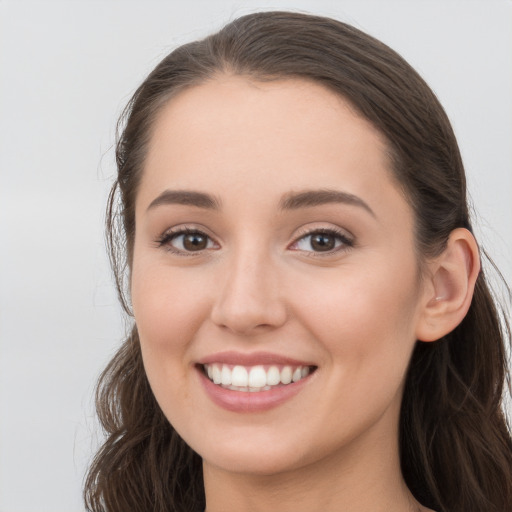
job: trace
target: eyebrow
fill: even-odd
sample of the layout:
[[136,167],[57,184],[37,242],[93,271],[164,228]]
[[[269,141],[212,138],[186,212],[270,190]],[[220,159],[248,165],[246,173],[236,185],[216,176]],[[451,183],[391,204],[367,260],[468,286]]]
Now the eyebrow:
[[361,207],[374,217],[376,217],[374,212],[367,203],[357,196],[346,192],[329,189],[322,189],[318,190],[308,190],[300,192],[287,194],[280,203],[280,208],[284,210],[294,210],[302,208],[313,207],[331,203],[341,203]]
[[200,208],[214,210],[220,210],[220,201],[215,198],[215,197],[205,193],[195,191],[181,190],[166,190],[151,202],[147,209],[148,211],[159,206],[174,204],[194,206]]
[[[293,193],[286,194],[280,202],[279,206],[281,210],[295,210],[303,208],[313,207],[333,203],[339,203],[358,206],[362,208],[375,217],[375,214],[368,204],[356,195],[341,191],[329,189],[321,189],[317,190],[309,190]],[[151,202],[147,209],[148,211],[162,205],[169,205],[174,204],[194,206],[200,208],[212,210],[220,210],[221,204],[220,200],[209,194],[197,191],[181,190],[166,190]]]

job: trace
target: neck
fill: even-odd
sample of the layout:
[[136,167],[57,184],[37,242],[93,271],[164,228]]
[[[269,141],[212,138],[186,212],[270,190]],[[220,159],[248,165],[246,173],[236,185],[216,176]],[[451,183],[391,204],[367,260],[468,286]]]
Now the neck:
[[406,486],[401,475],[399,458],[398,441],[384,444],[378,432],[373,437],[357,440],[341,450],[309,465],[283,472],[270,475],[258,475],[230,472],[204,462],[204,474],[207,508],[207,512],[266,512],[274,510],[281,512],[292,512],[307,510],[321,510],[325,512],[338,512],[342,510],[346,512],[382,512],[392,510],[396,512],[416,512],[426,510],[417,503]]

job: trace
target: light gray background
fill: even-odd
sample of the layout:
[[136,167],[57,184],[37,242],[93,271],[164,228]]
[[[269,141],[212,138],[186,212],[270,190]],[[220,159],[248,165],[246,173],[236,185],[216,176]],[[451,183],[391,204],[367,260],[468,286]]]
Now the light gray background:
[[282,8],[320,13],[347,21],[383,40],[412,63],[437,93],[453,122],[467,168],[471,193],[479,213],[478,232],[510,283],[512,275],[512,2],[507,0],[251,1],[40,1],[0,0],[0,512],[69,512],[82,510],[81,487],[85,468],[100,438],[92,408],[93,382],[114,351],[125,329],[112,285],[103,243],[103,210],[114,169],[112,148],[116,117],[142,78],[172,47],[211,32],[236,16],[256,10]]

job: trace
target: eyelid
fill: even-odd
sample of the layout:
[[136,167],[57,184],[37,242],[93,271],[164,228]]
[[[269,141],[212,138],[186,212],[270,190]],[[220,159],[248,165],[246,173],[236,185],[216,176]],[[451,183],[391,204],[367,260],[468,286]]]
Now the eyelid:
[[[347,230],[334,226],[313,226],[309,225],[300,227],[296,234],[292,243],[288,245],[288,249],[304,253],[311,257],[326,257],[352,248],[355,243],[355,238]],[[169,228],[162,233],[155,241],[157,247],[164,248],[170,252],[182,256],[193,256],[204,255],[205,252],[218,249],[220,245],[213,236],[209,234],[209,230],[201,226],[196,225],[184,224]],[[311,236],[318,233],[327,234],[335,236],[342,242],[339,246],[327,251],[309,251],[301,249],[294,249],[293,246],[306,237]],[[211,248],[207,248],[196,251],[191,251],[181,250],[171,245],[170,241],[179,236],[188,234],[191,233],[196,233],[206,237],[217,247]]]
[[199,226],[186,224],[187,225],[182,225],[174,226],[165,230],[155,241],[158,248],[163,248],[172,253],[182,256],[193,256],[204,255],[205,252],[213,250],[211,248],[207,248],[196,251],[191,251],[181,250],[171,245],[170,242],[181,235],[192,234],[192,233],[199,234],[206,237],[217,246],[214,250],[219,248],[219,244],[212,235],[209,234],[207,229]]
[[[320,226],[316,227],[301,227],[294,240],[288,247],[289,249],[302,252],[312,257],[326,257],[341,252],[346,251],[354,247],[355,243],[355,238],[345,230],[341,228],[333,226]],[[329,234],[341,239],[342,243],[340,246],[328,251],[307,251],[291,248],[304,238],[318,233],[325,234]]]

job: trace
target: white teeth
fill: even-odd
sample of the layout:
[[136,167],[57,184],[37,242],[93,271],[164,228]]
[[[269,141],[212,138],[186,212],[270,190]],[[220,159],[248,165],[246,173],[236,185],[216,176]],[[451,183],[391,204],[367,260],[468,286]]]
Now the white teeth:
[[271,389],[271,387],[269,386],[260,387],[256,388],[246,386],[244,387],[235,386],[231,385],[226,388],[234,391],[249,392],[253,392],[266,391]]
[[268,369],[267,374],[267,385],[276,385],[280,383],[280,373],[279,369],[275,366],[273,366]]
[[221,384],[224,386],[228,386],[232,384],[232,373],[228,366],[223,365],[221,372]]
[[212,370],[213,382],[216,384],[221,384],[222,379],[221,368],[218,366],[220,365],[209,365],[207,366],[212,366]]
[[281,371],[281,379],[280,379],[283,384],[288,384],[292,382],[292,375],[293,375],[291,367],[287,366],[285,366]]
[[284,366],[280,368],[276,366],[271,366],[266,369],[261,365],[250,367],[246,367],[239,365],[233,366],[217,363],[204,365],[205,372],[210,380],[216,384],[232,390],[239,391],[255,392],[269,390],[272,386],[283,385],[287,385],[293,382],[295,383],[309,375],[311,369],[307,366],[300,366],[296,367],[288,366]]
[[264,387],[267,383],[267,376],[265,371],[262,366],[255,366],[250,369],[248,385],[249,387],[258,388]]
[[[241,366],[235,366],[232,371],[231,382],[232,386],[244,387],[248,387],[249,376],[247,371],[245,367]],[[225,368],[230,369],[226,366],[223,366],[223,373]]]

